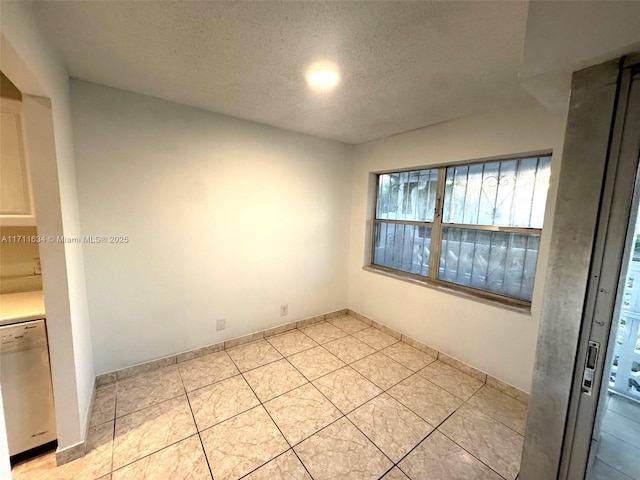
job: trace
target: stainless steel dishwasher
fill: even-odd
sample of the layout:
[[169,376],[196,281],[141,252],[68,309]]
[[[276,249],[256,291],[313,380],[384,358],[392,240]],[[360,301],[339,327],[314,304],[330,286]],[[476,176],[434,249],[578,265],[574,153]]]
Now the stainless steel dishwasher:
[[7,325],[0,327],[0,380],[10,454],[12,456],[52,441],[56,439],[56,430],[52,386],[45,321],[43,319]]

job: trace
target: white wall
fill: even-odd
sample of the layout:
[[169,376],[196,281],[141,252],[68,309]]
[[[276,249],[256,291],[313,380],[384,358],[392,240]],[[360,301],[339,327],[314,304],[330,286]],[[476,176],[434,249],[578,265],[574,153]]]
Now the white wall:
[[528,76],[568,69],[572,72],[613,59],[640,49],[640,2],[628,1],[582,1],[578,2],[529,2],[525,43],[523,47],[522,73]]
[[[128,235],[129,243],[122,245],[85,245],[86,274],[97,372],[101,373],[268,328],[286,322],[346,307],[351,161],[352,147],[115,89],[77,81],[72,82],[72,106],[82,228],[84,235]],[[226,317],[227,329],[217,333],[214,321]],[[281,318],[278,307],[287,302],[290,315]]]
[[[69,97],[69,82],[66,69],[47,40],[43,36],[30,2],[3,2],[1,20],[2,42],[1,69],[25,95],[23,102],[27,141],[27,155],[30,162],[38,229],[41,235],[76,235],[79,231],[79,223]],[[59,449],[63,449],[81,441],[87,420],[94,377],[93,359],[86,298],[82,250],[76,245],[54,244],[41,244],[40,248],[49,336]]]
[[526,33],[519,76],[521,82],[541,103],[557,112],[564,112],[568,106],[568,93],[571,83],[571,75],[575,71],[626,55],[640,50],[640,1],[529,1]]
[[[539,107],[533,106],[470,117],[410,132],[385,139],[360,145],[355,148],[353,179],[348,302],[350,308],[371,317],[526,391],[530,386],[547,254],[564,126],[563,119],[552,116]],[[552,178],[540,250],[531,314],[520,313],[364,270],[366,221],[369,207],[368,190],[370,172],[508,155],[553,148]]]

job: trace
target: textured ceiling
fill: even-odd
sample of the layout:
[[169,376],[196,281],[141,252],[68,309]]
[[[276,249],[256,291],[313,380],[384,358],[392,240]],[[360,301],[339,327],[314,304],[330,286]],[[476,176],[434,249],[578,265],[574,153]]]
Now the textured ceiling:
[[[527,2],[237,2],[170,2],[62,1],[37,3],[36,7],[49,37],[66,61],[70,75],[88,81],[153,96],[296,131],[352,143],[360,143],[482,111],[524,103],[529,98],[518,83],[517,74],[524,39]],[[314,61],[331,61],[340,68],[343,80],[332,94],[312,93],[305,84],[304,71]]]

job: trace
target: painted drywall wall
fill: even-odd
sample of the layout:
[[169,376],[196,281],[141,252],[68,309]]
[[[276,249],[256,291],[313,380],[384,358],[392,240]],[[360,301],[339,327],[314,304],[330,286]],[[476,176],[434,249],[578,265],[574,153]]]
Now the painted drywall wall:
[[[349,307],[434,347],[521,389],[529,391],[533,366],[541,298],[555,195],[555,179],[559,166],[564,123],[562,118],[552,116],[537,105],[502,111],[457,120],[357,146],[354,152],[348,298]],[[552,175],[537,268],[531,314],[525,314],[363,270],[368,215],[370,211],[369,184],[370,172],[399,168],[430,165],[509,155],[553,149]]]
[[573,72],[605,61],[613,59],[640,49],[640,3],[625,1],[610,1],[604,2],[582,1],[580,2],[530,2],[527,20],[527,28],[523,50],[522,73],[528,75],[536,75],[551,71],[564,70],[568,68]]
[[[84,244],[87,282],[97,373],[102,373],[275,326],[279,324],[346,307],[346,294],[352,147],[127,92],[78,81],[72,81],[72,107],[81,217],[83,234],[126,237],[125,243]],[[216,332],[216,320],[226,318],[226,330]],[[289,315],[280,317],[280,304],[289,304]]]
[[527,25],[519,77],[522,84],[540,103],[557,112],[565,112],[568,105],[568,97],[566,93],[570,87],[572,73],[581,69],[626,55],[640,50],[640,2],[628,1],[574,1],[570,2],[530,1],[528,8]]
[[[79,223],[70,111],[68,75],[64,66],[42,34],[30,2],[3,2],[0,27],[2,36],[1,43],[0,69],[23,92],[23,101],[27,156],[30,164],[36,214],[40,235],[79,235]],[[50,347],[59,449],[64,449],[82,441],[88,419],[94,378],[93,357],[86,299],[82,250],[78,245],[59,243],[40,244],[40,251]]]

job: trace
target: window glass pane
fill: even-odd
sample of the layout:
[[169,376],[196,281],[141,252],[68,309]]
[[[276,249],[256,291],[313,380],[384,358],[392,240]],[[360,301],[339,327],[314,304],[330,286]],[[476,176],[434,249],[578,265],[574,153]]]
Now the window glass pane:
[[431,226],[420,226],[382,222],[375,222],[373,263],[379,265],[403,271],[426,276],[428,273]]
[[449,223],[506,226],[533,228],[542,228],[549,180],[551,156],[547,156],[460,166],[448,167],[446,172],[445,195],[443,222]]
[[416,171],[400,172],[379,175],[376,211],[376,218],[383,219],[421,221],[430,222],[434,220],[434,213],[437,189],[437,170],[414,170]]
[[502,232],[444,227],[443,230],[438,277],[442,280],[493,292],[520,299],[530,301],[532,295],[539,241],[539,235]]

